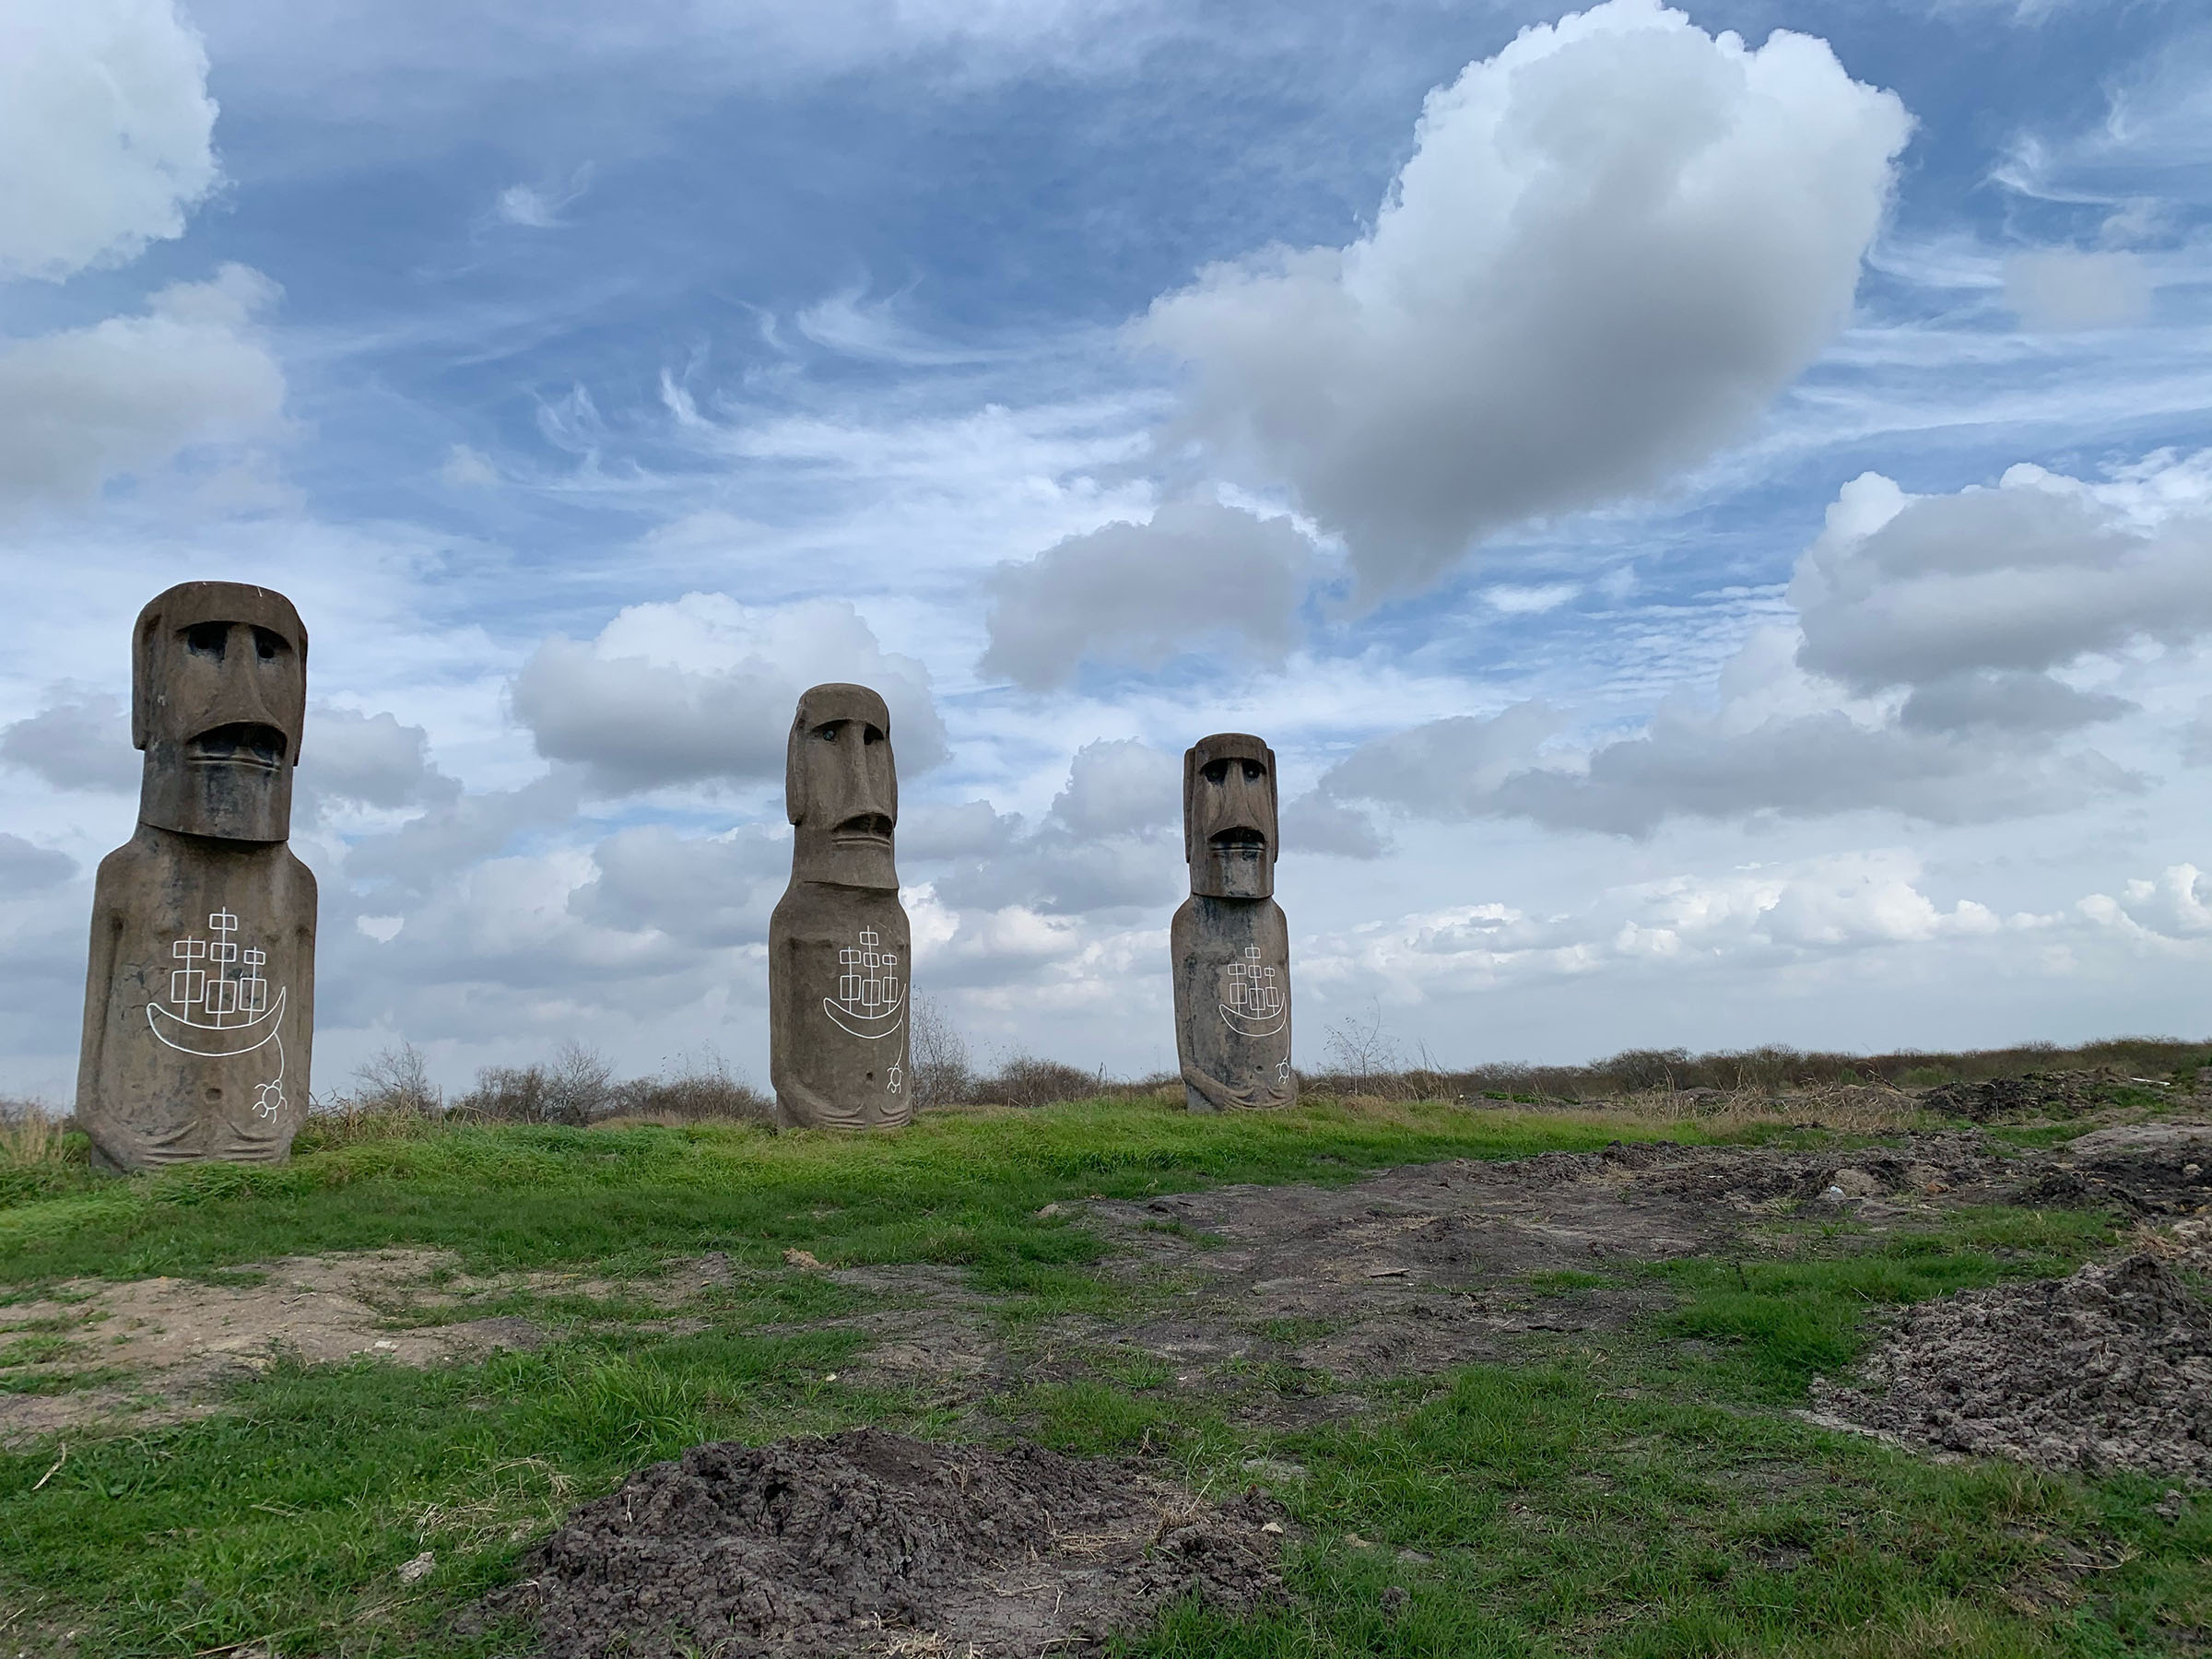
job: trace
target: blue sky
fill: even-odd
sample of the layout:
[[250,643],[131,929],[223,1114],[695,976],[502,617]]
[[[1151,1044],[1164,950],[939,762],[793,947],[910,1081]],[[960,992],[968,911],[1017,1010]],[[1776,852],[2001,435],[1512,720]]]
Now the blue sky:
[[1253,729],[1280,753],[1300,1063],[1324,1064],[1330,1026],[1360,1016],[1444,1061],[1581,1057],[1632,1044],[1946,1045],[2207,1027],[2212,712],[2212,35],[2180,4],[1606,6],[950,4],[565,6],[0,1],[0,531],[19,618],[0,685],[0,1088],[68,1096],[91,868],[131,830],[135,765],[121,724],[129,617],[173,580],[257,579],[292,594],[314,637],[295,846],[324,883],[318,1092],[395,1038],[417,1041],[447,1084],[578,1039],[638,1072],[709,1049],[764,1074],[765,921],[788,868],[779,758],[792,697],[817,679],[876,683],[893,703],[917,982],[989,1057],[1023,1049],[1128,1072],[1169,1064],[1166,921],[1180,895],[1176,758],[1206,730]]

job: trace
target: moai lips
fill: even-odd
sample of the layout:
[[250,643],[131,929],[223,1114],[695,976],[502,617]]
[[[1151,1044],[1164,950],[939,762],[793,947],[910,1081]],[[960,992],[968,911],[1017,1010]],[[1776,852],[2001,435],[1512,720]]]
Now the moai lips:
[[860,685],[832,684],[813,688],[800,698],[787,746],[787,813],[794,828],[793,878],[770,922],[771,1072],[782,1126],[857,1129],[904,1124],[912,1115],[908,1070],[911,933],[899,896],[894,853],[898,790],[888,709],[878,694]]
[[1294,1101],[1287,922],[1272,895],[1278,842],[1276,757],[1263,741],[1247,734],[1220,734],[1203,739],[1185,754],[1184,828],[1193,893],[1172,918],[1171,942],[1179,1056],[1191,1111],[1278,1107]]
[[258,586],[202,581],[170,589],[142,611],[134,634],[133,742],[146,753],[139,826],[132,840],[102,861],[96,881],[76,1112],[103,1164],[125,1171],[194,1159],[281,1161],[305,1112],[312,1034],[316,880],[288,848],[291,789],[304,721],[307,634],[288,599]]

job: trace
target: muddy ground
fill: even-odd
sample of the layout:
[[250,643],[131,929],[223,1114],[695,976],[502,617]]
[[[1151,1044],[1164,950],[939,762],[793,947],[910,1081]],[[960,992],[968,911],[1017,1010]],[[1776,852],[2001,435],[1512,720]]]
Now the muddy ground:
[[1186,1594],[1227,1609],[1246,1609],[1280,1593],[1277,1561],[1288,1530],[1283,1512],[1254,1488],[1218,1504],[1197,1497],[1124,1460],[1069,1459],[1031,1444],[998,1449],[941,1444],[863,1428],[758,1449],[719,1441],[640,1471],[611,1495],[582,1507],[525,1560],[523,1582],[494,1596],[485,1611],[522,1615],[537,1630],[545,1659],[597,1659],[607,1653],[654,1659],[710,1653],[731,1659],[829,1659],[832,1655],[950,1656],[975,1653],[1100,1653],[1111,1631],[1145,1626]]
[[[909,1265],[818,1269],[865,1300],[863,1312],[754,1329],[847,1328],[869,1344],[848,1380],[906,1382],[940,1406],[982,1415],[991,1399],[1039,1382],[1147,1369],[1216,1394],[1232,1418],[1288,1430],[1364,1408],[1371,1381],[1510,1355],[1524,1333],[1614,1328],[1661,1304],[1666,1291],[1654,1283],[1556,1288],[1543,1276],[1688,1255],[1756,1254],[1787,1247],[1806,1220],[1849,1217],[1867,1237],[1929,1223],[1948,1208],[2001,1202],[2104,1206],[2164,1223],[2212,1207],[2212,1126],[2155,1124],[2101,1130],[2054,1152],[2006,1157],[1977,1130],[1920,1135],[1851,1155],[1649,1144],[1500,1161],[1464,1161],[1387,1170],[1341,1185],[1234,1186],[1139,1202],[1095,1200],[1049,1207],[1047,1218],[1099,1230],[1114,1247],[1102,1269],[1128,1289],[1128,1316],[1070,1315],[1010,1327],[958,1268]],[[732,1294],[811,1267],[758,1270],[712,1255],[671,1263],[660,1277],[621,1282],[559,1272],[468,1277],[439,1253],[394,1251],[267,1264],[258,1282],[77,1281],[39,1300],[1,1307],[0,1438],[210,1410],[224,1378],[288,1352],[313,1360],[370,1357],[414,1366],[535,1344],[559,1328],[695,1330],[712,1321]]]

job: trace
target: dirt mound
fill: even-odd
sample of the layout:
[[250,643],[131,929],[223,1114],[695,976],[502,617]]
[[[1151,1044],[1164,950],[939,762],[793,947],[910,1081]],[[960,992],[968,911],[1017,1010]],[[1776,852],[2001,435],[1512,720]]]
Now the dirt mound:
[[2064,1118],[2082,1115],[2111,1100],[2121,1080],[2113,1075],[2097,1071],[2060,1071],[2049,1073],[2033,1073],[1973,1081],[1957,1080],[1928,1088],[1918,1097],[1924,1109],[1963,1116],[1977,1123],[2031,1116]]
[[1906,1314],[1894,1336],[1860,1366],[1858,1388],[1815,1384],[1815,1400],[1828,1418],[1950,1451],[2095,1473],[2124,1468],[2212,1486],[2212,1309],[2169,1262],[2147,1251],[2109,1265],[2090,1265],[2062,1280],[1990,1288],[1924,1305]]
[[1143,1628],[1186,1593],[1234,1609],[1275,1595],[1283,1524],[1275,1504],[1255,1490],[1214,1506],[1123,1461],[1076,1461],[1030,1444],[1001,1450],[935,1444],[864,1428],[759,1449],[717,1441],[638,1472],[612,1495],[579,1509],[529,1559],[527,1582],[494,1598],[493,1611],[520,1612],[536,1624],[548,1659],[637,1658],[709,1653],[729,1659],[1101,1652],[1108,1632]]

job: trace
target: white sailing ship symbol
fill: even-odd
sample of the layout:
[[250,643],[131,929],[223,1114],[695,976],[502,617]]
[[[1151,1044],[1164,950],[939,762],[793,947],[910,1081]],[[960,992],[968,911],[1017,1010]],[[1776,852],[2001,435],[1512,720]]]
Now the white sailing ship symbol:
[[1241,1035],[1256,1038],[1271,1036],[1280,1032],[1288,1023],[1288,1006],[1276,967],[1262,964],[1257,946],[1248,947],[1226,969],[1228,1000],[1218,1005],[1224,1022]]
[[903,1026],[904,990],[895,971],[899,961],[897,954],[879,950],[880,935],[871,927],[861,930],[858,946],[839,950],[840,973],[836,996],[823,998],[823,1007],[831,1021],[849,1033],[873,1041],[896,1034]]
[[282,1087],[284,1057],[280,1029],[287,1000],[286,987],[272,987],[265,973],[268,953],[256,947],[240,947],[238,916],[223,908],[208,915],[206,938],[192,935],[172,941],[168,1002],[149,1001],[147,1013],[150,1030],[161,1043],[182,1052],[210,1058],[236,1057],[275,1045],[276,1077],[256,1087],[255,1113],[273,1118],[287,1104]]

